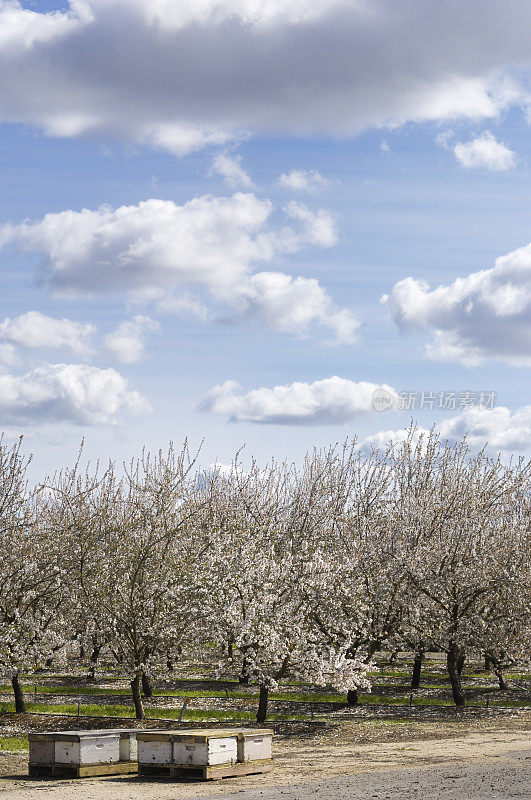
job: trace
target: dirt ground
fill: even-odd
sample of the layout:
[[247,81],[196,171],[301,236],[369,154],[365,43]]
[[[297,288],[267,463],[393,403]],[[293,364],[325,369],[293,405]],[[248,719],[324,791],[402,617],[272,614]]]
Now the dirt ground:
[[292,735],[280,735],[275,742],[275,770],[270,774],[205,783],[195,782],[155,781],[129,776],[79,780],[28,780],[27,775],[27,756],[0,755],[0,797],[15,800],[35,800],[44,796],[58,800],[176,800],[188,798],[237,798],[241,800],[327,800],[331,798],[416,798],[440,800],[497,800],[501,798],[529,798],[531,794],[531,712],[521,711],[505,717],[458,719],[454,722],[395,724],[358,721],[333,724]]

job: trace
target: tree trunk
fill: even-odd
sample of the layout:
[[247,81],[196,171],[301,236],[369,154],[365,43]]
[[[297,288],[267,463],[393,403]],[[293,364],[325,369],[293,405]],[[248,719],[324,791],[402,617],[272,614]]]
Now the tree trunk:
[[23,693],[22,687],[19,680],[18,670],[12,677],[11,680],[13,689],[15,704],[15,713],[26,713],[26,708]]
[[358,705],[359,701],[358,693],[357,689],[349,689],[347,693],[347,703],[349,706],[353,706]]
[[238,680],[238,684],[246,686],[249,685],[248,665],[246,657],[243,660],[242,669]]
[[95,680],[95,676],[97,665],[98,660],[102,646],[100,645],[94,645],[91,655],[90,659],[89,674],[89,679],[91,682]]
[[490,671],[491,667],[495,664],[491,656],[487,653],[485,653],[484,656],[484,669],[488,671]]
[[260,685],[259,703],[256,718],[257,723],[263,723],[266,721],[267,715],[268,695],[269,691],[267,687]]
[[153,695],[153,690],[151,681],[150,676],[145,673],[142,673],[141,681],[142,685],[142,691],[145,697],[151,698]]
[[169,672],[173,672],[174,668],[174,665],[172,660],[168,657],[166,663],[167,668]]
[[135,710],[136,719],[144,719],[145,715],[143,705],[140,688],[141,684],[141,675],[137,673],[131,682],[131,686],[132,694]]
[[457,659],[457,663],[456,664],[459,677],[461,677],[462,672],[466,659],[466,658],[465,654],[460,654]]
[[498,680],[500,690],[506,690],[508,687],[507,683],[506,683],[500,667],[495,667],[494,672]]
[[116,652],[111,646],[110,649],[118,665],[122,665],[124,660],[122,655],[121,654]]
[[415,655],[413,669],[411,683],[411,689],[418,689],[420,686],[420,682],[422,666],[424,658],[424,650],[420,647],[415,651]]
[[451,641],[449,645],[449,649],[447,653],[447,668],[452,690],[453,698],[457,707],[465,707],[465,699],[462,689],[460,675],[458,669],[458,661],[460,654],[457,646],[455,642]]

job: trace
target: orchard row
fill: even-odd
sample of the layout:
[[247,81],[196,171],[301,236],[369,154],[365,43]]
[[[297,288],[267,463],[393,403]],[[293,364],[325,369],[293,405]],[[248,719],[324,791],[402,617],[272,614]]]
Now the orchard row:
[[76,651],[96,668],[99,659],[113,657],[130,679],[137,717],[143,717],[141,683],[167,673],[188,644],[209,646],[224,673],[228,668],[261,688],[257,721],[266,719],[268,692],[286,678],[334,687],[355,703],[358,689],[370,689],[368,673],[373,655],[384,647],[414,650],[417,678],[426,649],[444,651],[455,704],[465,705],[460,676],[467,655],[486,657],[503,684],[503,669],[515,661],[529,658],[531,606],[530,566],[531,464],[521,460],[509,464],[469,451],[465,441],[453,446],[411,428],[406,440],[369,453],[352,442],[308,454],[303,463],[242,464],[238,455],[230,467],[201,469],[187,446],[152,456],[146,453],[126,467],[81,468],[79,463],[31,488],[26,482],[27,460],[20,445],[0,444],[0,669],[12,679],[17,710],[24,710],[19,672]]

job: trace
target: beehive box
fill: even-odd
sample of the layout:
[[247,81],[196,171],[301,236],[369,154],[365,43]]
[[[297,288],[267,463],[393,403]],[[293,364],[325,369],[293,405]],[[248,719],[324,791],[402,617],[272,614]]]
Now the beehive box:
[[179,766],[191,766],[204,767],[225,764],[235,764],[238,759],[238,732],[234,731],[209,729],[205,730],[186,731],[173,734],[173,764]]
[[136,729],[133,731],[123,731],[120,733],[119,748],[119,758],[120,762],[131,761],[137,761],[137,733]]
[[28,734],[29,748],[29,759],[30,765],[41,766],[47,766],[52,765],[55,761],[55,742],[53,738],[53,734],[41,733],[43,734]]
[[271,756],[271,747],[273,731],[269,729],[187,729],[189,730],[145,731],[138,731],[138,773],[143,776],[158,775],[173,777],[198,777],[207,780],[267,772],[273,769],[273,760]]
[[135,746],[136,730],[106,729],[108,730],[50,732],[29,734],[29,767],[30,775],[70,775],[75,776],[112,774],[136,771]]
[[78,764],[112,763],[119,761],[119,735],[113,734],[104,734],[100,731],[68,733],[55,735],[55,763],[64,764]]
[[149,731],[138,731],[137,736],[137,754],[140,774],[149,774],[153,767],[156,771],[167,769],[168,773],[172,763],[173,751],[173,746],[172,731],[151,730]]
[[238,762],[245,763],[255,761],[268,760],[272,760],[272,742],[274,731],[270,729],[259,729],[249,730],[243,729],[238,732]]

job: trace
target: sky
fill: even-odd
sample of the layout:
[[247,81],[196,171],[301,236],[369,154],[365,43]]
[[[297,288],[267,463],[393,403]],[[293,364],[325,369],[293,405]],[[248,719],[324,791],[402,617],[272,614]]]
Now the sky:
[[411,421],[454,442],[467,433],[471,446],[504,456],[531,454],[531,404],[528,396],[531,359],[531,91],[530,4],[521,0],[240,0],[77,0],[70,2],[0,0],[0,271],[0,427],[7,443],[22,434],[36,475],[71,465],[83,439],[85,458],[121,461],[187,438],[203,464],[228,463],[242,446],[246,457],[300,460],[307,450],[356,436],[363,448],[402,438]]

